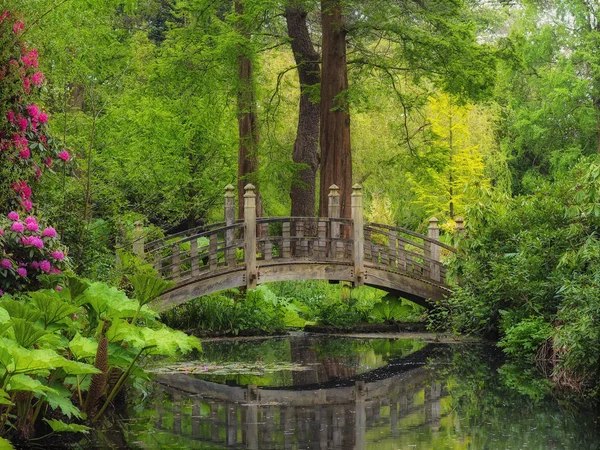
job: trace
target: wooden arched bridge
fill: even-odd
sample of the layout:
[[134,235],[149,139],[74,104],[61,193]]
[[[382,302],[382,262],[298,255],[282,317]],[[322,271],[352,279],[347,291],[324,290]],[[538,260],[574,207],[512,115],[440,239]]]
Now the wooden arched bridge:
[[340,218],[339,189],[334,185],[330,188],[328,218],[304,217],[256,217],[256,198],[253,185],[249,184],[245,187],[244,204],[244,220],[235,220],[235,202],[232,185],[225,189],[225,222],[190,230],[145,244],[140,238],[134,241],[134,252],[153,262],[155,268],[161,276],[174,281],[176,285],[161,296],[163,307],[173,306],[204,295],[237,287],[255,288],[257,284],[280,281],[317,279],[352,282],[354,286],[369,285],[408,299],[427,307],[427,300],[438,300],[451,293],[445,281],[447,271],[441,261],[442,252],[455,252],[454,248],[439,242],[439,229],[435,218],[430,219],[427,236],[402,228],[373,223],[363,223],[362,189],[358,184],[353,187],[351,210],[352,218]]

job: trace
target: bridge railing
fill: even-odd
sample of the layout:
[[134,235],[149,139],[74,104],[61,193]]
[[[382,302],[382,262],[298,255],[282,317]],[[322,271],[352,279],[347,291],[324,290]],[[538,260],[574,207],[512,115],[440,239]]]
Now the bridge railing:
[[403,228],[373,223],[363,224],[361,187],[357,185],[353,187],[351,210],[352,218],[340,218],[339,195],[337,185],[330,188],[328,218],[304,217],[284,217],[256,218],[256,208],[254,186],[248,185],[245,192],[244,220],[235,220],[235,203],[232,185],[226,188],[225,201],[225,222],[187,231],[148,243],[141,250],[148,261],[152,262],[159,275],[176,283],[205,278],[224,273],[242,270],[246,271],[246,283],[249,288],[255,287],[258,280],[259,268],[270,264],[327,263],[351,266],[355,285],[364,284],[366,271],[370,267],[398,273],[439,285],[445,285],[446,270],[441,261],[441,252],[454,252],[454,248],[440,242],[437,218],[430,219],[427,236]]

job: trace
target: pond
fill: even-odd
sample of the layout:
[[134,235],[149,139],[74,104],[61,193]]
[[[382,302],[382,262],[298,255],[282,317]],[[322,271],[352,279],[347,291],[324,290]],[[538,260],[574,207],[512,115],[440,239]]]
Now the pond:
[[482,344],[447,342],[436,342],[430,337],[339,337],[299,334],[291,337],[248,340],[216,340],[203,342],[204,352],[200,361],[186,361],[155,366],[153,386],[147,393],[130,400],[130,405],[118,428],[97,436],[98,441],[81,446],[187,449],[463,449],[599,449],[600,431],[596,406],[574,398],[553,396],[546,381],[537,376],[533,367],[515,367],[504,363],[496,350]]

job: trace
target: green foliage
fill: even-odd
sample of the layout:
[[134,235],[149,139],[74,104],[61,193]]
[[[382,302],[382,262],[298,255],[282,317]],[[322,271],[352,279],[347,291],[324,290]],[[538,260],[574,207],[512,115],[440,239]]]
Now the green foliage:
[[[486,204],[479,212],[474,208],[467,237],[461,244],[461,255],[454,263],[453,271],[463,285],[443,307],[450,313],[452,329],[461,332],[471,332],[502,337],[501,344],[507,354],[532,359],[542,344],[549,342],[551,354],[559,365],[555,369],[556,379],[566,383],[596,385],[600,356],[600,304],[598,300],[600,261],[600,221],[596,213],[598,169],[598,161],[594,159],[582,159],[579,164],[555,184],[543,184],[531,195],[508,199],[503,203]],[[571,375],[560,378],[561,373]]]
[[371,314],[376,321],[382,321],[386,322],[403,320],[406,321],[411,321],[420,316],[424,309],[413,303],[397,297],[388,294],[378,303],[373,306]]
[[[155,314],[136,300],[131,300],[121,291],[98,282],[92,283],[72,278],[68,281],[71,289],[55,290],[42,290],[21,295],[18,301],[4,295],[0,301],[0,403],[7,405],[0,415],[0,433],[9,436],[24,434],[20,438],[28,438],[26,431],[45,415],[52,414],[55,419],[47,421],[53,431],[76,432],[88,430],[85,426],[56,419],[57,415],[70,420],[84,420],[83,401],[90,386],[90,377],[99,374],[105,376],[114,368],[122,373],[117,383],[105,384],[99,394],[100,403],[87,419],[92,422],[98,419],[130,378],[134,380],[145,376],[139,363],[149,355],[176,355],[200,349],[199,340],[169,329],[155,320]],[[102,369],[98,362],[98,344],[105,336],[109,338],[106,368]]]

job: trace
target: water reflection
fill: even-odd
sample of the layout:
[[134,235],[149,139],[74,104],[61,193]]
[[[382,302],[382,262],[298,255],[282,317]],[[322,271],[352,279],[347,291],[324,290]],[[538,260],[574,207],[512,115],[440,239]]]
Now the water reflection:
[[[285,377],[273,377],[271,385],[241,384],[240,374],[214,376],[192,377],[181,373],[157,376],[152,396],[134,406],[131,414],[137,417],[124,424],[126,438],[132,448],[236,448],[259,449],[451,449],[598,449],[598,426],[594,414],[580,405],[560,403],[539,393],[527,396],[503,386],[502,371],[498,372],[498,360],[482,347],[402,342],[384,339],[372,340],[308,340],[299,338],[299,342],[278,343],[278,357],[307,365],[317,365],[312,371],[294,372]],[[544,384],[521,385],[531,392]]]

